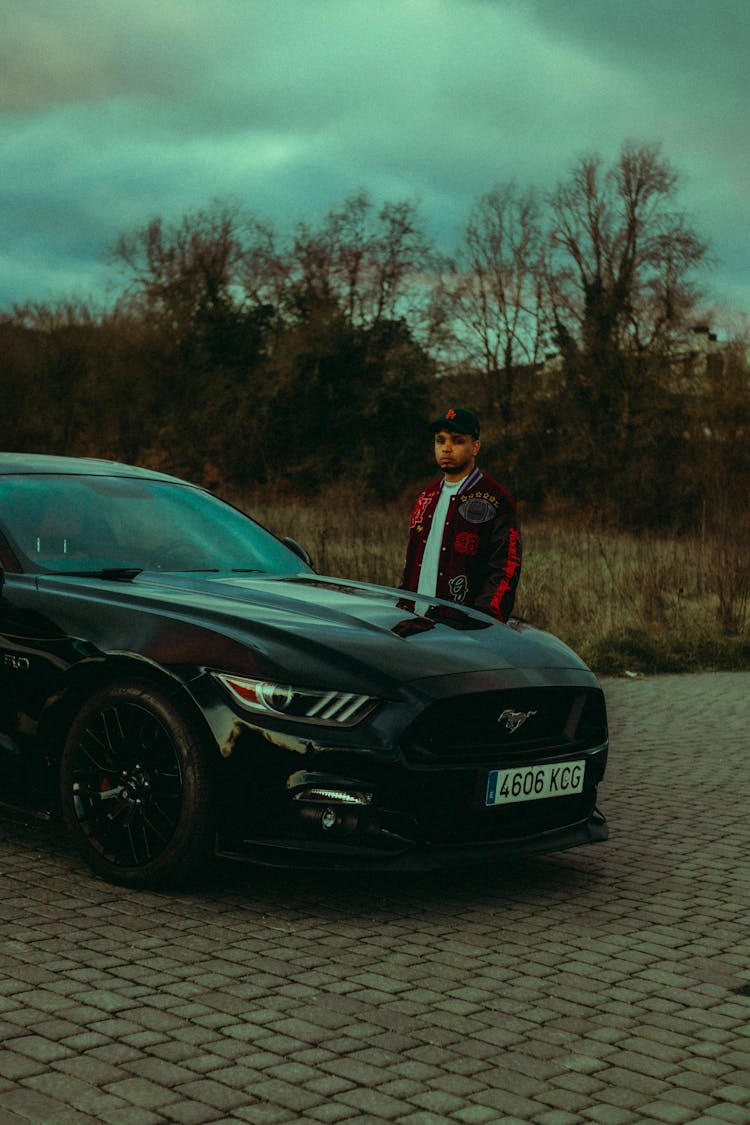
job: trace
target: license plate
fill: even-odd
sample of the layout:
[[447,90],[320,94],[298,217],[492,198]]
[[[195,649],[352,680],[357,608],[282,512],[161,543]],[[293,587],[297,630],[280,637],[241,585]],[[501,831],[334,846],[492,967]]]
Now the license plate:
[[572,795],[581,792],[583,788],[585,771],[585,760],[562,763],[556,763],[512,769],[490,771],[488,778],[485,804],[489,806]]

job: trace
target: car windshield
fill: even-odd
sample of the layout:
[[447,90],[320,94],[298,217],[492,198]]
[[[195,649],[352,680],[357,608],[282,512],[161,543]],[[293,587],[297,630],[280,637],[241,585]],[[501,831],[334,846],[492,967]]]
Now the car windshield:
[[104,570],[235,571],[286,575],[308,570],[306,564],[291,550],[247,516],[208,493],[189,484],[124,476],[30,474],[0,478],[0,519],[22,569],[55,573],[84,573]]

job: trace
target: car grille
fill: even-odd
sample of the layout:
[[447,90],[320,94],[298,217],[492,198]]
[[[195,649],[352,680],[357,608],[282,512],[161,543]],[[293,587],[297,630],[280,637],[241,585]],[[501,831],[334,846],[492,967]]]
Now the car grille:
[[599,690],[574,687],[551,687],[547,688],[526,688],[510,691],[479,693],[445,699],[431,705],[407,731],[401,741],[401,750],[406,761],[413,766],[453,766],[485,764],[493,767],[543,758],[552,753],[569,753],[601,746],[607,739],[606,715],[603,696]]

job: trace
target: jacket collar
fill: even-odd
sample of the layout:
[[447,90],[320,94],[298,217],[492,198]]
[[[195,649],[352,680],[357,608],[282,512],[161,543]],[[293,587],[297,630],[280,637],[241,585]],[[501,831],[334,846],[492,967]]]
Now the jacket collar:
[[[475,466],[469,475],[460,482],[461,487],[458,491],[462,492],[469,488],[475,487],[484,474]],[[439,490],[442,490],[443,486],[445,483],[445,477],[440,481]]]

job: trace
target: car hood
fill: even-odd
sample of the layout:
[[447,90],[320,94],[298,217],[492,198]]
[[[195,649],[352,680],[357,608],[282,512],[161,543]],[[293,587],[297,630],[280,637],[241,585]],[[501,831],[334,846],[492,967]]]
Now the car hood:
[[289,576],[144,572],[129,580],[72,575],[36,576],[38,630],[53,629],[55,635],[78,638],[78,649],[98,653],[134,654],[175,670],[182,679],[208,669],[320,688],[394,696],[408,683],[420,682],[429,695],[441,695],[444,677],[468,676],[465,691],[498,687],[498,672],[506,686],[555,682],[597,683],[583,662],[556,637],[521,622],[504,625],[477,611],[395,589],[308,574]]
[[588,670],[576,655],[553,635],[520,623],[509,627],[473,610],[389,588],[312,575],[277,578],[266,576],[215,576],[143,573],[126,589],[136,600],[156,603],[244,643],[290,674],[297,664],[307,683],[316,665],[320,682],[329,682],[334,667],[340,684],[342,672],[372,689],[372,678],[401,682],[459,673],[542,668]]

